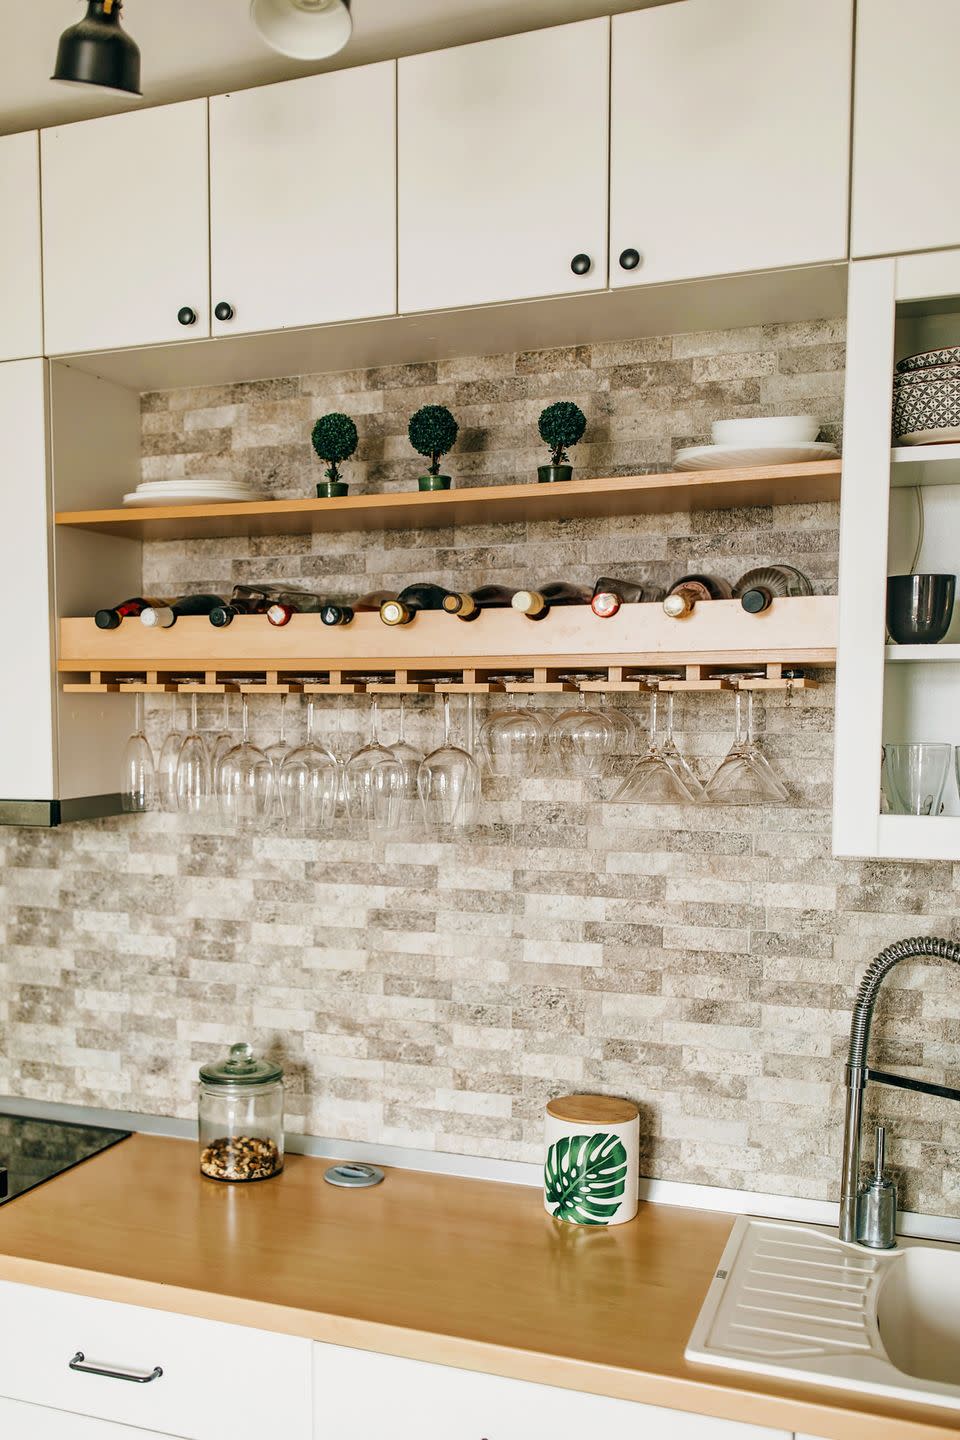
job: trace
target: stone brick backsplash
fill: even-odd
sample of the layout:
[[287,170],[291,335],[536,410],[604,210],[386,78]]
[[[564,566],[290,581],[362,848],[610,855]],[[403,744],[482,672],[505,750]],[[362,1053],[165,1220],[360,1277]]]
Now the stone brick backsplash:
[[[458,845],[421,837],[376,844],[342,826],[323,839],[290,839],[275,822],[256,835],[232,835],[217,817],[132,817],[41,832],[0,830],[0,1091],[160,1114],[191,1115],[197,1066],[241,1035],[283,1060],[289,1075],[289,1127],[315,1134],[510,1159],[538,1160],[544,1100],[573,1088],[623,1093],[642,1104],[643,1171],[657,1177],[819,1198],[837,1198],[843,1061],[854,983],[873,953],[894,939],[924,930],[960,939],[957,866],[833,860],[830,849],[833,688],[828,675],[820,691],[768,695],[757,708],[763,743],[791,790],[786,808],[637,807],[617,815],[589,787],[550,771],[516,786],[487,785],[477,835]],[[830,321],[650,339],[143,396],[144,478],[218,472],[250,478],[275,497],[310,494],[322,471],[308,444],[312,420],[333,408],[356,417],[362,445],[348,476],[354,490],[413,489],[421,466],[406,440],[406,419],[422,403],[449,404],[462,433],[447,466],[459,485],[531,479],[544,454],[535,431],[538,411],[553,399],[576,399],[588,416],[588,434],[573,456],[580,476],[668,469],[676,446],[706,440],[715,417],[812,411],[839,441],[844,327]],[[692,567],[734,578],[754,563],[793,561],[827,594],[836,586],[837,508],[814,505],[412,532],[155,544],[145,547],[145,591],[175,592],[272,577],[343,595],[427,578],[463,586],[623,573],[660,584]],[[918,963],[888,984],[876,1027],[878,1057],[960,1085],[960,986],[954,976]],[[959,1124],[948,1103],[890,1091],[880,1097],[908,1207],[960,1216]],[[731,742],[733,698],[722,693],[678,700],[678,740],[704,778]],[[345,756],[366,737],[367,700],[321,703],[320,731]],[[437,702],[420,696],[407,703],[408,737],[425,750],[440,742]],[[255,738],[276,739],[280,704],[263,698],[252,706]],[[149,730],[158,744],[170,724],[171,700],[150,705]],[[204,697],[200,723],[219,730],[223,704]],[[644,729],[649,701],[630,697],[623,704]],[[384,703],[384,736],[396,735],[397,701]],[[301,702],[289,702],[288,732],[302,734]],[[567,703],[558,695],[533,702],[549,711]]]

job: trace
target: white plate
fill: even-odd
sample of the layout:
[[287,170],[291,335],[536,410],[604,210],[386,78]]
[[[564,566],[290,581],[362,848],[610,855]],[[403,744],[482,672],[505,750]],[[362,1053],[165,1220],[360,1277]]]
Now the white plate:
[[960,441],[960,427],[941,427],[939,428],[909,433],[896,437],[895,444],[900,445],[918,445],[948,443]]
[[673,468],[680,470],[703,470],[798,463],[836,458],[839,453],[834,446],[823,442],[801,442],[790,445],[736,446],[730,445],[704,445],[682,449],[677,454]]
[[263,497],[251,493],[228,494],[212,494],[208,492],[179,491],[174,493],[166,493],[158,495],[133,492],[123,497],[123,505],[129,507],[154,507],[169,505],[232,503],[255,501]]
[[169,482],[161,484],[146,484],[137,486],[133,493],[144,495],[149,494],[165,494],[189,491],[191,493],[227,493],[232,494],[253,493],[253,487],[243,484],[235,483],[220,485],[200,482],[184,481],[182,482]]

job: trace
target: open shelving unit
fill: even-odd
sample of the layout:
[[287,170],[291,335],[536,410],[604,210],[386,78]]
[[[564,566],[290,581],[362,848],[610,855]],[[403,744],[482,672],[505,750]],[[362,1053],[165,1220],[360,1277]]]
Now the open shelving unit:
[[685,510],[815,502],[840,498],[840,459],[797,464],[575,480],[558,484],[531,483],[468,487],[442,492],[350,495],[335,499],[308,498],[221,504],[58,511],[55,516],[57,526],[138,540],[165,540],[368,530],[435,528],[443,526],[557,520],[578,517],[625,516]]

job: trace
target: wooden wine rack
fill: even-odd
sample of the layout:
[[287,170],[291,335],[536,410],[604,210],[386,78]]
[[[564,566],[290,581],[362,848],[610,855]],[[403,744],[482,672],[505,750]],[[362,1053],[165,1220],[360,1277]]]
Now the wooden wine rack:
[[296,615],[286,627],[272,627],[263,616],[239,617],[228,627],[215,630],[204,617],[184,617],[170,630],[151,630],[131,618],[112,631],[99,630],[91,618],[61,620],[59,668],[65,692],[151,691],[291,693],[394,693],[597,690],[628,692],[651,688],[698,691],[736,687],[758,689],[807,688],[816,682],[783,674],[794,667],[831,667],[835,664],[837,597],[778,599],[762,615],[749,615],[735,600],[699,605],[688,618],[672,619],[657,604],[625,605],[610,619],[600,619],[584,606],[557,607],[538,624],[509,609],[486,611],[470,624],[441,612],[421,612],[409,626],[385,627],[376,615],[361,614],[347,627],[325,627],[317,615]]

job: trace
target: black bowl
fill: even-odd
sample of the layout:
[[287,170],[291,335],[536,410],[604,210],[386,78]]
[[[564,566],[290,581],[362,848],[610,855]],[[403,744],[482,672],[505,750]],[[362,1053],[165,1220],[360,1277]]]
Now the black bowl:
[[887,582],[887,627],[893,640],[900,644],[933,644],[942,640],[951,623],[955,597],[956,579],[955,574],[914,574],[890,576]]

